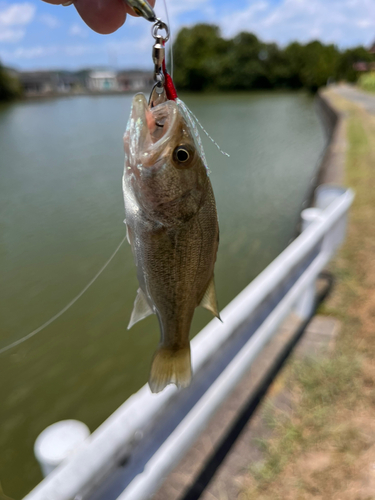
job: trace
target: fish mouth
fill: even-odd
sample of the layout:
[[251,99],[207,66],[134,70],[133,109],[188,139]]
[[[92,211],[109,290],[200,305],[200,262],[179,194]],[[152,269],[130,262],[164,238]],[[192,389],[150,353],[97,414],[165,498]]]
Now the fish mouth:
[[129,123],[127,131],[128,136],[127,139],[131,141],[133,151],[138,153],[137,156],[142,155],[142,164],[145,166],[152,165],[165,147],[174,131],[176,125],[178,109],[176,103],[170,100],[162,103],[154,107],[150,108],[143,94],[136,94],[133,99]]

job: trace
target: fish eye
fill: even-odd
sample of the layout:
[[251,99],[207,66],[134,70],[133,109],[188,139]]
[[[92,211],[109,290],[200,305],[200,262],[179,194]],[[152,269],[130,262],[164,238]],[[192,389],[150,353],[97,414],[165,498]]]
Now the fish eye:
[[193,156],[193,152],[191,147],[187,145],[178,145],[174,150],[173,155],[173,159],[177,165],[181,165],[179,166],[183,167],[188,165]]
[[189,155],[188,151],[182,148],[179,148],[176,153],[177,159],[181,162],[186,162],[189,158],[190,155]]

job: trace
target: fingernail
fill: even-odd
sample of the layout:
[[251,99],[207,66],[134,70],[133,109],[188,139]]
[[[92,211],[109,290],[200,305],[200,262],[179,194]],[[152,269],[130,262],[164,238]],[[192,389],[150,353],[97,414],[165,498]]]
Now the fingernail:
[[74,2],[74,0],[69,0],[71,1],[68,1],[62,4],[62,6],[66,6],[65,7],[72,5]]

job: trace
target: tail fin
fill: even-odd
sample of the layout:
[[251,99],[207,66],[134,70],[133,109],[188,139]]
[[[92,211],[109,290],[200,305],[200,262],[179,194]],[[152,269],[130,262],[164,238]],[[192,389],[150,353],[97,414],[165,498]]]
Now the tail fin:
[[191,376],[190,345],[177,350],[164,347],[159,347],[155,354],[152,364],[149,381],[149,385],[152,392],[155,393],[162,391],[167,385],[173,383],[179,388],[187,387],[190,384]]

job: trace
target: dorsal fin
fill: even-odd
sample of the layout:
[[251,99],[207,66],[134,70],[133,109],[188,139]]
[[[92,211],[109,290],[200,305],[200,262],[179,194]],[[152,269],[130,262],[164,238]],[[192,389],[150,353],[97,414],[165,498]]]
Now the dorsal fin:
[[218,309],[215,286],[214,281],[214,277],[212,274],[212,277],[209,283],[205,293],[200,303],[200,305],[210,311],[216,317],[221,321],[220,315]]
[[149,305],[147,300],[142,290],[139,288],[138,290],[129,324],[127,328],[130,329],[134,324],[150,315],[154,313]]

